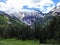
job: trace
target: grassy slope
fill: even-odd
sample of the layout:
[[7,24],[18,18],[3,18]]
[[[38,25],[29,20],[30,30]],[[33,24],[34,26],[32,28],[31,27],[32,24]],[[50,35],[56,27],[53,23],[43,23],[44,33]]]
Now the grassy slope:
[[35,40],[36,41],[32,40],[28,40],[24,41],[15,39],[0,39],[0,45],[60,45],[60,44],[39,44],[39,41]]
[[[23,23],[21,21],[20,22],[16,19],[16,20],[11,19],[8,16],[2,16],[0,15],[0,27],[4,26],[5,27],[6,25],[9,25],[9,23],[8,22],[10,22],[12,26],[23,26]],[[5,25],[5,26],[4,25]]]
[[22,40],[10,39],[2,39],[4,40],[0,40],[0,45],[39,45],[39,42],[38,41],[30,40],[22,41]]

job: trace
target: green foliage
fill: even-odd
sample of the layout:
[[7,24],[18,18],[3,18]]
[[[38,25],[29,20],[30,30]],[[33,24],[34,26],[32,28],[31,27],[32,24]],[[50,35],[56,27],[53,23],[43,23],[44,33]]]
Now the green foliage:
[[42,24],[39,18],[39,20],[37,19],[35,24],[34,22],[34,27],[36,28],[31,28],[31,26],[26,25],[20,21],[16,19],[17,20],[14,20],[9,17],[4,15],[0,15],[0,38],[4,38],[2,39],[6,38],[4,39],[13,38],[20,39],[24,41],[26,40],[30,40],[34,39],[35,40],[36,39],[40,41],[40,43],[59,43],[60,41],[60,16],[45,16],[43,22],[42,20]]
[[13,39],[4,39],[0,41],[0,45],[39,45],[39,44],[38,40],[34,41],[35,40],[27,40],[25,41]]

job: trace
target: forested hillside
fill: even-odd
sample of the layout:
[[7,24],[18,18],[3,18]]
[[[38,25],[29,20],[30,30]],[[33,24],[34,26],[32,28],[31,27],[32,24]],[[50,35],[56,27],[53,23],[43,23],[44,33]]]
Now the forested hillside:
[[40,41],[40,43],[59,43],[60,41],[60,16],[59,15],[55,16],[51,15],[46,15],[42,21],[41,20],[41,19],[36,18],[36,20],[33,25],[32,23],[32,26],[26,25],[20,21],[16,19],[15,20],[6,15],[1,15],[0,13],[0,37],[1,39],[5,39],[14,38],[19,39],[24,41],[25,40],[36,40],[36,39]]

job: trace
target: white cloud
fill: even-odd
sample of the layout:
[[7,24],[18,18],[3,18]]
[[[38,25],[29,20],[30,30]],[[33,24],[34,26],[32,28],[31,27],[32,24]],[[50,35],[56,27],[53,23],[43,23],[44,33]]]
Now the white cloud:
[[57,6],[60,6],[60,2],[59,3],[58,1]]
[[[49,12],[49,11],[55,7],[55,5],[53,1],[51,0],[41,0],[39,3],[40,7],[39,7],[42,12],[45,13]],[[44,8],[45,7],[47,8]]]
[[[0,2],[0,10],[7,11],[11,11],[11,12],[15,11],[19,11],[24,7],[22,6],[26,5],[30,8],[35,7],[33,8],[38,8],[43,12],[49,12],[54,6],[55,8],[54,3],[52,0],[7,0],[6,3]],[[43,7],[46,6],[46,8]],[[51,5],[52,5],[52,6],[51,7]]]

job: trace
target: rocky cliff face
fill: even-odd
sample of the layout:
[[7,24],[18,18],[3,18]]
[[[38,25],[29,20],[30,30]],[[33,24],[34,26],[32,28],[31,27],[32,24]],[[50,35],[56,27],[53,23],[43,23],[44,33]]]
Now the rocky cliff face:
[[[5,13],[1,11],[0,10],[0,14],[9,16],[11,18],[15,20],[17,20],[15,19],[19,20],[24,23],[28,25],[30,25],[36,21],[36,19],[41,20],[45,20],[45,17],[48,16],[48,17],[51,16],[58,16],[56,15],[60,16],[60,6],[58,6],[56,7],[49,12],[50,13],[44,14],[41,12],[37,10],[33,11],[23,11],[10,13],[9,12]],[[42,21],[41,21],[39,22],[44,22]]]
[[59,15],[60,17],[60,6],[58,6],[56,7],[50,11],[49,14],[51,12],[52,17],[53,16],[55,16]]

